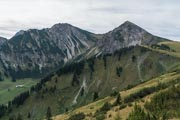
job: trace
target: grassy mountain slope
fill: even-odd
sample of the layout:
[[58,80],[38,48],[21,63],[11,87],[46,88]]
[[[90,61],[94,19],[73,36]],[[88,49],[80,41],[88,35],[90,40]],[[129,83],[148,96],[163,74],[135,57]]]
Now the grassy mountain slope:
[[[43,83],[42,88],[37,91],[30,92],[30,96],[24,103],[24,104],[18,107],[14,107],[12,111],[8,116],[22,114],[24,119],[28,119],[27,118],[28,113],[31,114],[31,119],[36,119],[45,118],[46,114],[47,108],[50,107],[53,115],[63,113],[68,110],[71,110],[94,101],[108,96],[115,91],[119,91],[131,86],[132,85],[135,85],[156,77],[169,71],[175,70],[179,64],[180,59],[176,57],[159,51],[153,48],[137,46],[135,47],[125,48],[118,51],[113,54],[105,55],[103,56],[93,57],[80,63],[76,63],[69,65],[55,73],[49,78],[47,82]],[[8,117],[4,117],[3,119],[8,119]],[[111,100],[109,97],[107,100]]]
[[[130,96],[141,91],[145,91],[144,88],[152,88],[159,85],[160,83],[166,86],[162,89],[155,91],[140,98],[134,100],[130,103],[124,105],[124,104],[117,106],[112,106],[111,108],[101,115],[99,119],[95,113],[98,113],[104,104],[108,102],[112,104],[116,101],[117,98],[110,96],[87,105],[74,110],[58,116],[52,118],[55,120],[67,119],[74,118],[76,118],[71,116],[75,116],[77,117],[80,113],[85,115],[85,119],[88,120],[102,119],[113,120],[118,120],[121,118],[122,120],[129,119],[135,120],[136,119],[138,120],[137,109],[133,110],[134,106],[138,105],[145,109],[146,112],[151,112],[150,116],[155,115],[161,119],[169,119],[178,120],[180,117],[179,101],[178,98],[180,97],[179,94],[180,86],[179,81],[180,83],[179,63],[178,65],[177,63],[175,72],[172,72],[166,73],[158,77],[138,85],[130,89],[120,92],[122,99],[122,101],[129,96]],[[173,52],[150,48],[151,50],[170,55],[178,57],[180,47],[178,42],[168,42],[164,43],[164,42],[159,44],[163,44],[168,45],[170,48],[176,50]],[[128,118],[128,116],[131,112],[131,117]],[[164,100],[163,105],[161,102],[159,101]],[[133,114],[135,114],[135,117],[132,117]],[[156,108],[160,107],[159,109]]]
[[[104,115],[104,118],[107,120],[115,120],[118,118],[122,118],[120,119],[125,120],[132,111],[135,104],[141,106],[143,109],[145,104],[149,103],[150,105],[152,104],[151,101],[155,101],[155,97],[160,96],[160,93],[167,93],[171,91],[173,85],[175,85],[176,88],[180,90],[180,83],[179,85],[180,80],[180,76],[179,72],[169,72],[171,73],[167,73],[148,81],[140,84],[130,89],[121,91],[120,93],[122,101],[133,94],[143,90],[144,92],[144,88],[149,88],[158,87],[159,84],[162,84],[167,87],[162,88],[164,89],[157,90],[149,94],[148,94],[141,98],[135,99],[131,102],[124,104],[123,102],[119,105],[111,106],[109,110],[108,109]],[[95,120],[97,119],[97,115],[95,115],[96,111],[101,109],[104,104],[108,102],[111,104],[112,104],[116,101],[116,97],[112,96],[108,96],[110,97],[105,97],[105,98],[92,103],[74,110],[58,116],[53,117],[53,120],[65,120],[70,118],[70,117],[80,113],[84,113],[85,115],[85,119],[88,120]],[[173,118],[180,117],[180,113],[178,112],[176,117],[171,116],[171,118]],[[166,112],[171,112],[171,111],[166,109]],[[175,108],[178,109],[179,111],[179,108]],[[172,109],[171,109],[172,111],[174,110]],[[178,102],[176,99],[175,100]]]
[[[35,85],[38,81],[39,80],[31,79],[24,79],[18,80],[15,82],[10,81],[12,80],[6,79],[8,80],[1,81],[0,84],[0,104],[7,104],[8,102],[9,101],[10,101],[15,97],[21,93],[30,89],[31,87],[31,86]],[[23,85],[23,87],[21,88],[17,88],[16,85]]]

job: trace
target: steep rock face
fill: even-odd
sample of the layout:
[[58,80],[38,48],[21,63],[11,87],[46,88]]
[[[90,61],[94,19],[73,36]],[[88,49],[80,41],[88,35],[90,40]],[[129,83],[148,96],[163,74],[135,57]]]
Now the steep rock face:
[[118,49],[131,46],[140,45],[149,45],[157,43],[161,41],[163,39],[155,36],[154,36],[135,24],[128,21],[126,21],[126,22],[117,28],[114,29],[114,30],[107,33],[103,36],[102,40],[99,41],[95,44],[100,47],[104,53],[111,53]]
[[95,55],[98,56],[101,54],[112,53],[117,50],[121,48],[133,46],[138,45],[148,45],[155,44],[165,39],[158,37],[154,36],[138,26],[128,21],[111,31],[105,34],[100,35],[91,33],[68,24],[57,24],[49,28],[40,30],[32,29],[25,31],[20,31],[13,37],[9,40],[5,42],[0,43],[0,66],[4,69],[0,69],[1,72],[4,72],[12,76],[24,78],[25,77],[43,77],[47,73],[56,69],[61,66],[65,63],[70,60],[73,62],[75,60],[79,61],[81,59],[88,58]]
[[68,60],[90,48],[96,42],[97,38],[91,33],[80,29],[68,24],[56,24],[50,28],[46,29],[39,30],[33,29],[26,31],[21,31],[19,32],[7,42],[3,44],[1,48],[0,49],[0,56],[3,67],[6,72],[12,76],[23,77],[31,77],[35,75],[35,76],[39,76],[43,75],[49,71],[55,70],[56,68],[64,63]]

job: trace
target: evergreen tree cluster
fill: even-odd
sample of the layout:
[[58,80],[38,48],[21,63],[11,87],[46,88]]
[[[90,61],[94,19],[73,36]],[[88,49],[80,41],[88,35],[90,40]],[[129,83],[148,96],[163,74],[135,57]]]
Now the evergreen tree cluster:
[[88,65],[91,71],[92,72],[96,71],[94,70],[95,58],[91,58],[87,61],[88,63]]
[[61,76],[63,74],[71,73],[76,71],[78,73],[76,74],[81,74],[82,70],[84,69],[85,61],[83,61],[76,63],[68,64],[61,68],[55,73],[59,76]]
[[127,103],[135,101],[136,99],[140,99],[154,92],[158,91],[167,87],[168,87],[168,85],[160,83],[159,82],[158,86],[156,86],[144,88],[143,89],[136,92],[132,94],[125,98],[124,99],[124,103]]
[[6,114],[8,107],[4,105],[0,105],[0,118],[4,115]]
[[117,67],[116,69],[116,73],[118,77],[120,77],[123,70],[123,68],[121,67]]
[[0,118],[4,116],[6,114],[10,113],[12,111],[13,107],[18,107],[24,103],[27,98],[28,98],[30,94],[28,90],[27,92],[24,92],[19,95],[13,99],[13,100],[8,102],[8,105],[0,105]]
[[107,58],[104,54],[103,59],[104,63],[104,67],[106,70],[107,66]]
[[17,106],[17,107],[23,104],[25,100],[29,97],[30,94],[28,90],[27,92],[24,92],[19,95],[20,96],[15,97],[12,101],[12,105]]
[[94,66],[95,62],[95,58],[93,57],[94,58],[90,58],[88,61],[88,65],[90,69],[90,79],[92,79],[93,73],[95,71]]
[[75,71],[73,75],[72,81],[71,85],[72,83],[72,86],[79,85],[80,83],[79,76],[77,72]]
[[135,62],[137,58],[136,57],[134,54],[132,57],[132,62]]
[[85,116],[85,114],[83,113],[78,113],[73,115],[67,120],[84,120]]
[[97,100],[99,97],[98,92],[94,92],[93,97],[93,101]]
[[100,109],[95,112],[95,114],[96,120],[104,120],[105,119],[105,115],[107,112],[108,111],[111,109],[112,105],[109,103],[108,102],[104,103],[104,104]]
[[0,71],[0,82],[4,80],[2,73]]
[[168,46],[164,44],[159,44],[161,45],[155,44],[151,45],[152,48],[164,50],[170,51],[174,51],[175,50],[170,50],[172,49]]

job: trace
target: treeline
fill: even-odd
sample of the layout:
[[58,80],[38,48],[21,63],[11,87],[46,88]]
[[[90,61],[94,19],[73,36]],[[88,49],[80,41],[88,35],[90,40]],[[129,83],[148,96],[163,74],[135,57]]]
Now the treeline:
[[164,44],[159,44],[161,45],[156,44],[152,44],[154,45],[151,45],[151,48],[159,49],[164,50],[175,52],[174,50],[173,50],[168,46]]
[[23,104],[28,97],[29,97],[30,93],[31,92],[28,91],[24,92],[17,96],[11,101],[8,102],[8,105],[0,105],[0,118],[7,114],[11,113],[13,108],[14,107],[18,107]]
[[[135,48],[140,48],[140,52],[143,53],[148,52],[146,51],[150,51],[150,49],[144,47],[138,46],[129,46],[131,47],[122,48],[114,52],[113,55],[117,56],[116,55],[118,56],[118,60],[120,60],[122,55],[123,55],[132,50]],[[136,58],[135,56],[132,56],[132,60],[133,62],[137,59]]]
[[76,71],[78,75],[79,74],[81,73],[83,68],[84,68],[85,62],[86,61],[81,61],[81,62],[70,64],[68,64],[59,69],[56,73],[59,77],[60,76],[64,74],[71,73]]
[[154,92],[157,92],[163,89],[167,88],[172,85],[176,84],[180,81],[179,77],[178,79],[165,83],[161,83],[159,82],[157,86],[148,87],[138,91],[132,94],[125,98],[124,99],[125,104],[126,103],[131,102],[144,97]]

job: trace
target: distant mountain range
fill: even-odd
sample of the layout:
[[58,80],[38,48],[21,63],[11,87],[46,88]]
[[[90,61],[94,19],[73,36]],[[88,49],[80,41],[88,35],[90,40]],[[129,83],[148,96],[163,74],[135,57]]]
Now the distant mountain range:
[[55,70],[65,64],[69,60],[83,53],[94,50],[96,51],[91,54],[96,54],[111,53],[121,48],[133,46],[138,45],[148,45],[155,44],[161,41],[165,41],[166,39],[154,36],[138,26],[133,23],[126,21],[126,22],[113,30],[105,34],[95,34],[81,29],[73,26],[69,24],[56,24],[50,28],[39,30],[35,29],[31,29],[26,31],[20,31],[14,36],[11,39],[7,40],[4,38],[0,38],[0,61],[1,67],[0,72],[4,75],[17,78],[36,77],[36,78],[45,76],[48,73],[53,70]]

